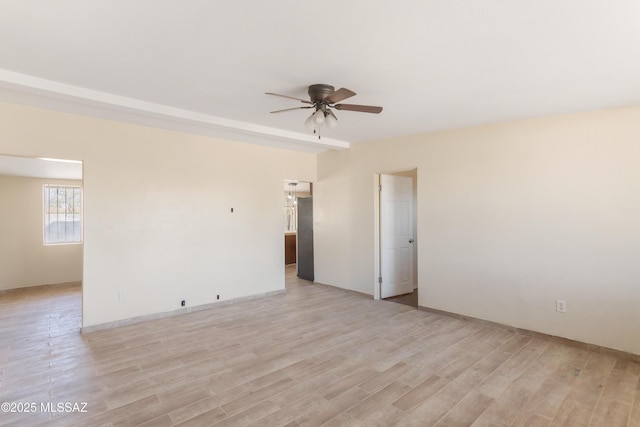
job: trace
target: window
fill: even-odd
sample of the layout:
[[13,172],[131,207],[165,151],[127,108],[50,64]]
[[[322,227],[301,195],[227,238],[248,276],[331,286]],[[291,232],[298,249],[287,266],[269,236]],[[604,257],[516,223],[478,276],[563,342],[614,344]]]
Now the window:
[[60,186],[44,185],[44,244],[53,244],[78,243],[82,242],[82,191],[81,187],[75,186]]

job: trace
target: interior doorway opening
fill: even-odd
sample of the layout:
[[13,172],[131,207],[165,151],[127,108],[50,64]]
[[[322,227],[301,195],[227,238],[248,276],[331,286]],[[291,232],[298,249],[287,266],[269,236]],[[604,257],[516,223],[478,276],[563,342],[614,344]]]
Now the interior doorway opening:
[[292,279],[292,274],[297,279],[313,282],[314,276],[313,233],[313,183],[299,180],[284,180],[284,246],[285,284]]
[[0,291],[19,297],[23,294],[27,296],[40,292],[46,293],[56,289],[73,300],[77,298],[77,309],[63,311],[67,324],[76,324],[79,330],[82,325],[82,285],[84,264],[83,207],[84,188],[83,177],[83,164],[80,160],[0,155],[0,200],[4,208],[0,212],[0,261]]

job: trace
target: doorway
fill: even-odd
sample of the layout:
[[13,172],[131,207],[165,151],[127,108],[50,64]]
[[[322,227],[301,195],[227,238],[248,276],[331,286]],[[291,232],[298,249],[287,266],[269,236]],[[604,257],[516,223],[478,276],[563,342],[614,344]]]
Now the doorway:
[[374,298],[387,300],[417,307],[418,303],[417,292],[417,241],[416,237],[417,221],[417,169],[395,172],[387,174],[377,174],[374,178],[376,199],[375,204],[375,243],[376,247],[375,268],[376,284],[375,282]]
[[[0,199],[4,208],[0,213],[0,260],[0,291],[20,295],[30,293],[58,291],[62,294],[75,295],[81,301],[84,255],[82,229],[83,163],[77,160],[23,157],[0,154]],[[70,309],[65,315],[74,317],[65,319],[72,323],[79,318],[78,329],[82,325],[81,302],[76,313]]]
[[285,264],[285,286],[293,277],[312,282],[314,277],[313,232],[313,183],[295,180],[284,180],[284,252]]

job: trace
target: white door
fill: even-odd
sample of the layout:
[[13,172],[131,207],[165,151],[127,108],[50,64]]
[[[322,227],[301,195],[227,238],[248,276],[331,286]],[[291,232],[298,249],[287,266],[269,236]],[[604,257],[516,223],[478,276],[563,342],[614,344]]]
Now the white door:
[[413,219],[413,183],[412,178],[392,175],[380,175],[380,243],[381,299],[402,294],[412,293],[414,288],[413,269],[413,244],[414,240]]

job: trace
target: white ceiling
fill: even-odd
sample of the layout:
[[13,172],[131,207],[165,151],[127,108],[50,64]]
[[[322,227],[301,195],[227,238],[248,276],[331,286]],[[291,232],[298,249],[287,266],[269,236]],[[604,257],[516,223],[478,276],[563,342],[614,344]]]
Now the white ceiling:
[[[0,18],[0,100],[30,104],[170,128],[316,152],[328,148],[347,148],[349,143],[515,119],[640,104],[640,2],[636,0],[410,0],[238,1],[191,0],[187,2],[163,0],[64,0],[45,2],[2,0]],[[306,98],[307,85],[325,83],[354,90],[358,95],[344,102],[384,106],[381,115],[338,111],[339,127],[325,131],[320,142],[302,126],[309,110],[269,115],[271,110],[300,106],[296,101],[263,95],[268,91]]]

